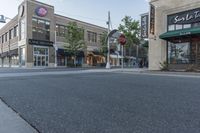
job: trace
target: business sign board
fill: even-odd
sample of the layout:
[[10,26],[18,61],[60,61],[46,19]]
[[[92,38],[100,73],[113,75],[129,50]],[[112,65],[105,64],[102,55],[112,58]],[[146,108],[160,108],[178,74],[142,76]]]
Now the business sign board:
[[141,38],[148,38],[148,33],[149,25],[148,27],[149,21],[149,17],[148,13],[146,14],[141,15]]
[[185,11],[170,15],[168,15],[168,25],[179,24],[188,24],[200,22],[200,8],[198,8],[194,9]]
[[150,7],[150,34],[154,35],[155,33],[155,6],[151,4]]
[[49,41],[39,40],[33,39],[29,39],[29,44],[34,45],[47,46],[53,47],[53,42]]

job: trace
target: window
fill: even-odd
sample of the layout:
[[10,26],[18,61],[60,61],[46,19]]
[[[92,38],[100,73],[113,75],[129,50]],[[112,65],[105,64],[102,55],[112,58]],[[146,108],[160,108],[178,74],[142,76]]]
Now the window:
[[61,37],[65,37],[65,36],[67,32],[67,27],[63,25],[58,25],[57,23],[56,28],[56,35]]
[[18,36],[18,26],[15,26],[14,29],[14,37]]
[[38,18],[32,18],[32,37],[33,39],[44,40],[50,40],[50,22],[46,20],[36,19]]
[[193,22],[192,27],[200,27],[200,23],[194,23]]
[[9,39],[15,38],[14,37],[14,29],[11,29],[9,32]]
[[2,43],[4,43],[4,35],[2,35]]
[[184,24],[183,26],[184,30],[186,28],[191,28],[191,24]]
[[189,43],[176,43],[178,44],[170,43],[169,41],[168,46],[168,60],[169,64],[185,64],[190,63],[190,47]]
[[5,42],[7,42],[8,38],[8,33],[5,33]]
[[64,37],[65,35],[65,26],[60,26],[59,29],[60,29],[59,34],[60,36]]
[[183,29],[183,25],[181,24],[176,24],[175,26],[177,31],[178,30]]
[[168,27],[168,31],[174,31],[175,29],[175,25],[169,25]]
[[91,42],[97,42],[97,33],[89,31],[88,32],[88,41]]
[[59,36],[59,25],[56,25],[56,36]]

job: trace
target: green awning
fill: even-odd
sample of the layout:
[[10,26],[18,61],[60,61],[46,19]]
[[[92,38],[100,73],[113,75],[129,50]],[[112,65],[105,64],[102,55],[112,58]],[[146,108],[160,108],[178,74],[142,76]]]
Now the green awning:
[[173,31],[169,31],[160,35],[159,38],[162,39],[167,40],[171,38],[182,37],[186,36],[190,36],[198,34],[200,34],[200,27],[196,28],[190,28],[179,30]]

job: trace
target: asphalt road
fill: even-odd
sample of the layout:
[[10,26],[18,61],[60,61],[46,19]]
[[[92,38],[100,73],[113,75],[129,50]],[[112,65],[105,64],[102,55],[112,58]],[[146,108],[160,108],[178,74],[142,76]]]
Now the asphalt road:
[[79,74],[56,76],[55,75],[11,78],[0,78],[0,97],[10,106],[15,110],[26,120],[35,127],[42,133],[200,133],[200,85],[199,78],[187,78],[143,75],[138,75],[114,73],[92,73],[90,74]]

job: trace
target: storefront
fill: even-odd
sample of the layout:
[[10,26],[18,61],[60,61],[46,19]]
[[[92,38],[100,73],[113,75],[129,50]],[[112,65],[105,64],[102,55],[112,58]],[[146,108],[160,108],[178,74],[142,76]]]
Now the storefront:
[[162,64],[166,63],[170,69],[179,69],[186,70],[188,67],[193,66],[198,69],[200,65],[200,5],[199,0],[192,0],[188,1],[184,0],[164,0],[166,1],[160,0],[150,0],[149,24],[149,33],[148,37],[149,43],[149,70],[158,70],[162,69]]
[[[0,65],[3,67],[44,67],[67,66],[72,66],[76,64],[76,66],[82,66],[86,64],[87,53],[87,47],[94,46],[100,49],[100,37],[107,29],[99,26],[63,16],[54,13],[54,6],[48,4],[33,0],[25,0],[18,6],[18,14],[3,27],[0,30],[0,48],[1,46],[0,55],[1,56]],[[64,51],[64,44],[66,43],[67,29],[67,25],[71,22],[76,22],[78,27],[84,28],[79,32],[84,32],[84,40],[86,44],[86,48],[82,48],[75,56],[71,54]],[[97,63],[102,59],[97,58]]]
[[83,51],[78,51],[76,55],[76,61],[74,60],[75,56],[72,54],[68,52],[67,52],[63,49],[58,49],[57,52],[57,66],[67,66],[71,67],[69,66],[74,66],[75,63],[77,67],[78,66],[82,66],[84,62],[84,56],[85,58],[84,53]]
[[87,64],[91,66],[105,66],[105,56],[98,51],[88,51],[86,59],[87,60]]
[[167,61],[169,65],[170,66],[176,68],[174,67],[182,68],[187,67],[188,64],[193,64],[197,66],[200,65],[200,7],[196,9],[190,10],[170,15],[167,16],[167,22],[168,20],[167,27],[168,27],[167,32],[160,35],[160,39],[163,39],[167,41]]

